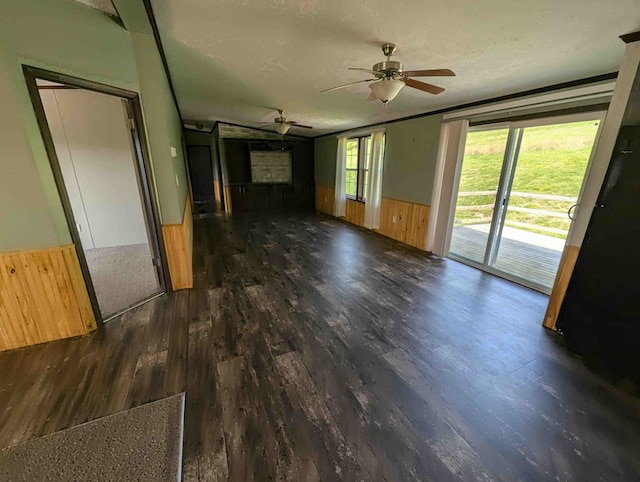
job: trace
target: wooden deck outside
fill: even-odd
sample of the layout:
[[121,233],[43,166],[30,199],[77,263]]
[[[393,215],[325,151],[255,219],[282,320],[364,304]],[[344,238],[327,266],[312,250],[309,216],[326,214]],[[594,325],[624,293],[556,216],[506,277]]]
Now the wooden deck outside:
[[[505,228],[505,233],[510,233],[509,237],[503,235],[500,245],[494,268],[550,289],[554,281],[562,253],[564,242],[560,239],[532,233],[514,228]],[[483,260],[488,237],[487,230],[480,227],[456,226],[453,231],[450,253],[459,257],[471,260],[481,264]]]

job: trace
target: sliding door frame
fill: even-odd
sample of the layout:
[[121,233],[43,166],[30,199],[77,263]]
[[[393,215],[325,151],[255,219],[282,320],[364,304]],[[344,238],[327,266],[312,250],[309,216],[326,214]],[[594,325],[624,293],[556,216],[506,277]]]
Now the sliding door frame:
[[[490,227],[483,262],[479,263],[470,259],[449,252],[446,256],[486,272],[545,293],[549,295],[551,288],[503,271],[492,266],[498,253],[502,230],[504,226],[513,182],[518,161],[524,129],[528,127],[537,127],[586,121],[600,121],[576,202],[576,212],[581,203],[586,181],[590,172],[595,150],[598,143],[606,112],[601,110],[597,110],[582,113],[554,116],[514,122],[501,122],[468,127],[467,132],[474,132],[503,129],[509,129]],[[455,196],[451,200],[451,211],[453,218],[457,204],[460,179],[464,157],[464,152],[458,157],[454,189]],[[568,243],[574,226],[575,213],[569,227],[565,241],[565,247]],[[449,238],[453,229],[453,219],[449,226]],[[466,142],[462,149],[466,149]]]
[[494,263],[504,225],[506,214],[506,207],[508,203],[513,182],[513,174],[517,165],[517,160],[522,137],[521,132],[508,127],[509,128],[498,186],[489,233],[483,264],[490,267]]
[[[73,242],[95,317],[99,328],[107,321],[143,303],[171,290],[168,265],[161,225],[158,203],[154,186],[148,146],[146,140],[142,110],[138,93],[23,64],[23,72],[31,101],[64,211],[67,224]],[[154,256],[159,261],[154,263],[154,267],[157,271],[160,288],[159,293],[134,305],[112,315],[105,319],[101,313],[94,287],[67,191],[37,83],[38,79],[59,83],[72,87],[109,95],[123,99],[127,106],[127,113],[132,122],[131,133],[136,158],[135,173],[142,197],[141,201],[149,239]]]

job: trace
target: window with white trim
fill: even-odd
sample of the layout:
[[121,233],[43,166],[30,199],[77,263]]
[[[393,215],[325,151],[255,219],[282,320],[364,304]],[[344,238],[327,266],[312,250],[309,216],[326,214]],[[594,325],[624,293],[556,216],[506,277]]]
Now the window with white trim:
[[369,167],[371,155],[372,139],[371,135],[356,137],[347,139],[346,145],[345,191],[347,199],[362,201],[366,201],[366,195],[369,177]]

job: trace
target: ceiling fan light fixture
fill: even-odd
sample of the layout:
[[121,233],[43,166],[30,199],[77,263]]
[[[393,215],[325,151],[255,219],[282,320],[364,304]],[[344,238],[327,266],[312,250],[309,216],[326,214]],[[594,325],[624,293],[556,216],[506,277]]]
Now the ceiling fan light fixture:
[[405,82],[397,79],[387,78],[376,82],[370,83],[369,87],[372,91],[375,97],[382,102],[386,103],[394,99],[405,85]]
[[289,130],[290,126],[287,124],[282,123],[282,124],[277,125],[275,128],[278,133],[282,135],[286,134]]

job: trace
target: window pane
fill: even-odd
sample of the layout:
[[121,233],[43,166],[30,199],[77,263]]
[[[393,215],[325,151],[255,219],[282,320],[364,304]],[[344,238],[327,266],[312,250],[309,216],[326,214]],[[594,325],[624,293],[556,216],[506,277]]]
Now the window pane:
[[346,143],[346,169],[357,169],[358,165],[358,139],[348,139]]
[[370,171],[366,170],[364,172],[364,182],[363,199],[366,199],[367,192],[368,186],[369,176],[369,172]]
[[[371,155],[372,141],[371,143],[372,137],[370,136],[366,138],[365,139],[365,154],[364,165],[364,169],[369,169],[370,159]],[[366,182],[365,185],[366,187]]]
[[357,193],[357,170],[353,170],[347,169],[345,173],[345,191],[347,196],[356,197]]

